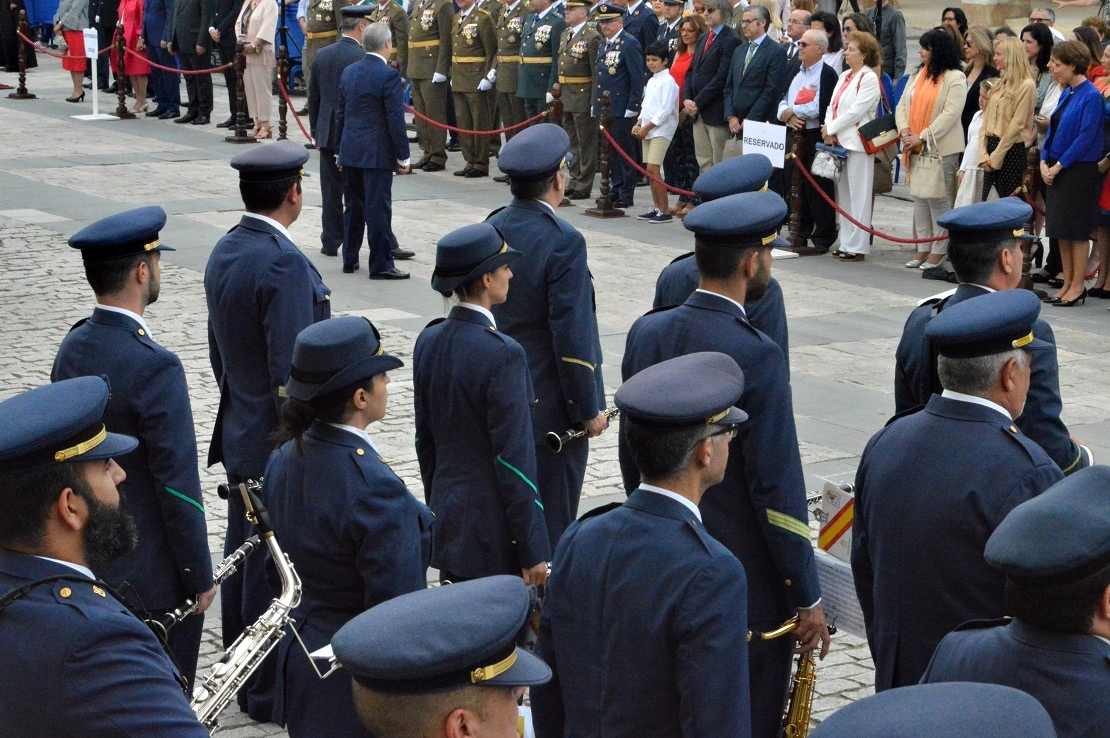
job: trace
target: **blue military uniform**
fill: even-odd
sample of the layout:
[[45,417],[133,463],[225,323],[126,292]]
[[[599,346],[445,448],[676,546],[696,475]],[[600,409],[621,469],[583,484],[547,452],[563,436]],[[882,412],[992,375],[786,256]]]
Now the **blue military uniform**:
[[[184,691],[184,682],[152,631],[115,597],[113,590],[82,565],[0,549],[0,683],[0,715],[4,716],[3,734],[9,738],[55,738],[59,736],[180,736],[184,738],[204,738],[209,732],[196,720]],[[14,471],[57,464],[58,457],[73,464],[124,457],[138,446],[136,439],[107,432],[101,420],[109,398],[109,385],[101,377],[79,377],[38,388],[0,403],[0,472],[6,476]]]
[[630,3],[624,22],[624,31],[634,36],[640,45],[641,51],[645,50],[650,43],[656,40],[658,34],[659,22],[654,12],[652,3],[645,0],[641,0],[638,4]]
[[[220,389],[220,402],[207,464],[223,463],[231,483],[262,477],[272,447],[269,438],[277,426],[295,339],[302,328],[330,317],[330,292],[314,265],[303,255],[283,228],[271,221],[246,212],[238,225],[217,243],[206,266],[204,282],[208,310],[210,361]],[[221,587],[222,636],[226,647],[265,610],[270,600],[260,567],[249,560],[243,574],[229,577]],[[309,152],[293,142],[277,142],[236,156],[231,163],[244,183],[288,182],[291,187],[300,176]],[[233,494],[228,501],[228,527],[224,549],[225,556],[235,550],[250,534],[242,499]],[[268,717],[265,696],[253,716]],[[264,673],[257,679],[264,684],[273,680]]]
[[[316,420],[302,437],[299,450],[292,439],[273,452],[266,470],[264,488],[274,532],[302,578],[302,599],[291,615],[302,641],[310,651],[325,646],[344,623],[365,610],[392,597],[425,588],[432,516],[390,468],[364,432]],[[304,329],[297,338],[287,391],[291,399],[311,405],[315,399],[403,365],[399,359],[382,352],[376,330],[363,318],[351,316],[329,320]],[[291,632],[278,645],[274,720],[287,726],[291,736],[340,736],[367,735],[360,727],[352,704],[349,674],[338,674],[321,681]]]
[[[658,23],[654,40],[661,42],[666,46],[671,56],[672,61],[679,45],[681,43],[681,39],[679,30],[682,22],[681,15],[672,25],[667,23],[666,21]],[[679,6],[684,6],[683,0],[664,0],[664,5]],[[648,48],[645,43],[644,48]]]
[[[1090,465],[1091,459],[1072,438],[1061,418],[1062,404],[1059,381],[1059,369],[1053,331],[1045,321],[1037,320],[1033,327],[1034,336],[1047,345],[1032,353],[1032,373],[1026,406],[1015,422],[1022,432],[1041,446],[1066,474]],[[896,412],[900,413],[925,404],[931,395],[941,391],[936,375],[936,354],[925,338],[925,328],[934,317],[946,308],[991,292],[989,288],[964,282],[950,297],[927,301],[912,312],[907,320],[896,352],[895,394]],[[965,244],[1021,235],[1023,226],[1031,214],[1031,206],[1014,198],[957,208],[944,214],[937,224],[948,229],[954,250],[973,247]]]
[[1093,606],[1110,564],[1110,514],[1104,500],[1110,481],[1110,467],[1098,466],[1078,471],[1034,499],[1015,508],[991,535],[984,553],[988,563],[1030,593],[1045,592],[1038,605],[1026,605],[1036,623],[1023,621],[1021,611],[1014,620],[982,621],[964,624],[940,643],[924,675],[923,682],[971,681],[998,684],[1020,689],[1036,698],[1048,711],[1060,737],[1091,738],[1105,735],[1110,721],[1110,703],[1105,699],[1110,683],[1110,642],[1091,633],[1064,632],[1055,628],[1057,599],[1073,601],[1084,590]]
[[[657,736],[661,737],[751,736],[747,664],[747,591],[744,566],[706,530],[693,503],[668,490],[646,485],[634,491],[622,505],[591,512],[569,528],[556,550],[536,651],[554,670],[552,682],[531,692],[537,738],[601,734],[609,738]],[[747,417],[732,405],[742,397],[744,376],[734,361],[721,353],[698,353],[660,363],[627,380],[614,397],[626,420],[646,428],[685,429],[720,424],[726,433]]]
[[[433,543],[432,565],[450,582],[501,574],[517,574],[552,558],[536,477],[535,447],[532,430],[533,391],[524,349],[512,338],[498,331],[488,312],[463,303],[454,307],[446,320],[434,321],[417,337],[413,371],[417,453],[426,499],[437,518]],[[457,229],[439,241],[432,287],[444,293],[452,292],[516,260],[521,252],[508,248],[497,229],[485,222]]]
[[[629,331],[621,373],[626,381],[648,367],[672,357],[700,351],[722,351],[732,357],[743,369],[747,385],[740,403],[752,417],[733,442],[724,482],[708,490],[700,503],[707,531],[735,554],[743,564],[749,581],[748,618],[751,628],[764,631],[778,627],[798,609],[814,606],[821,597],[809,531],[803,478],[786,364],[780,347],[749,323],[743,307],[722,295],[698,291],[677,308],[652,312],[638,319]],[[722,239],[725,244],[770,246],[786,209],[780,197],[771,192],[737,194],[700,205],[684,221],[700,240]],[[787,638],[753,644],[750,654],[753,734],[761,736],[777,730],[788,688],[792,646]],[[634,490],[639,478],[622,439],[620,459],[626,490]]]
[[[631,131],[638,117],[626,115],[630,111],[638,115],[642,102],[646,81],[643,48],[635,35],[624,29],[615,38],[603,40],[599,46],[595,68],[595,89],[592,112],[594,118],[600,118],[603,95],[609,92],[613,117],[611,134],[618,147],[635,159],[637,150]],[[611,199],[620,207],[632,206],[637,177],[631,165],[615,150],[610,157],[611,181]],[[602,23],[625,17],[624,10],[617,6],[604,3],[597,8],[597,20]]]
[[[989,536],[1012,508],[1038,495],[1062,477],[1060,470],[1037,444],[1022,434],[1001,406],[990,407],[947,392],[931,398],[923,411],[896,419],[868,441],[857,472],[852,548],[853,574],[876,667],[876,691],[918,682],[939,640],[963,621],[1004,615],[1002,575],[983,562],[983,549]],[[1031,292],[1010,290],[951,307],[931,322],[926,333],[942,353],[957,358],[995,354],[1023,346],[1040,349],[1031,332],[1041,304]]]
[[[125,495],[124,507],[135,520],[140,536],[140,547],[98,571],[99,576],[117,588],[126,583],[120,594],[130,599],[132,605],[157,617],[169,612],[187,599],[213,588],[212,568],[198,467],[196,439],[184,369],[178,357],[155,342],[141,317],[101,305],[66,336],[54,360],[51,381],[91,375],[106,376],[113,390],[105,415],[106,425],[140,439],[139,449],[118,461],[128,477],[121,487]],[[91,270],[106,262],[164,250],[157,237],[167,217],[160,207],[145,207],[110,216],[80,230],[68,243],[79,250]],[[204,617],[190,617],[169,631],[169,647],[189,684],[194,680]]]
[[[515,265],[512,286],[506,302],[491,309],[499,330],[516,340],[524,348],[536,397],[533,414],[533,438],[536,446],[537,480],[552,550],[569,524],[576,518],[589,447],[585,441],[569,444],[558,455],[547,448],[543,440],[549,431],[561,432],[596,417],[606,406],[601,366],[603,360],[597,324],[592,279],[588,266],[585,239],[573,226],[556,216],[552,207],[540,201],[515,199],[508,206],[492,214],[487,222],[500,230],[509,246],[525,255]],[[555,124],[541,124],[524,130],[503,146],[498,166],[513,179],[538,179],[552,175],[560,165],[570,143],[567,134]]]

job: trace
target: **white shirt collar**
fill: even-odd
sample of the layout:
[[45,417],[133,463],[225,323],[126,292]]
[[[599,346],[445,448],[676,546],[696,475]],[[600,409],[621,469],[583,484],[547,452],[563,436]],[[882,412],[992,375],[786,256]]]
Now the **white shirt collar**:
[[1110,639],[1098,635],[1094,635],[1094,638],[1095,637],[1109,645],[1110,645]]
[[607,40],[607,43],[611,44],[617,40],[623,31],[623,27],[615,33],[613,37]]
[[1008,410],[994,402],[982,397],[965,394],[946,389],[941,392],[942,396],[947,398],[979,405],[993,409],[1005,416],[1009,421],[1014,421]]
[[389,62],[386,58],[381,55],[374,52],[367,52],[369,56],[370,55],[374,56],[378,58],[388,65]]
[[476,1],[469,9],[465,11],[460,14],[460,19],[466,19],[471,13],[474,9],[478,7],[478,3]]
[[514,0],[516,1],[505,6],[505,12],[510,13],[514,11],[521,1],[522,0]]
[[639,7],[643,4],[643,0],[639,0],[639,1],[632,5],[627,8],[626,15],[630,16],[637,11]]
[[495,329],[496,327],[496,322],[492,313],[487,309],[481,306],[467,302],[459,302],[458,306],[475,311],[487,317]]
[[729,297],[704,289],[698,288],[696,291],[722,298],[733,304],[739,308],[746,318],[746,311],[743,305]]
[[578,34],[585,25],[586,25],[587,21],[583,21],[583,22],[571,28],[571,36]]
[[96,580],[96,578],[92,571],[86,567],[72,562],[52,558],[43,556],[36,556],[34,557],[65,566],[75,570],[90,579]]
[[366,430],[342,424],[332,423],[327,424],[331,426],[348,432],[365,441],[371,448],[374,452],[380,456],[380,453],[369,434]]
[[95,307],[99,309],[124,315],[136,321],[148,336],[152,336],[151,332],[144,320],[143,317],[129,310],[113,306],[99,304]]
[[672,491],[655,486],[641,483],[639,488],[674,500],[679,502],[689,509],[697,518],[700,522],[702,519],[700,511],[697,505],[687,498]]
[[986,285],[975,283],[970,283],[975,286],[985,290],[989,293],[993,293],[998,291]]
[[551,213],[553,215],[557,216],[555,209],[548,203],[544,200],[540,199],[535,200],[548,209]]
[[539,18],[545,18],[549,13],[555,6],[554,3],[547,8],[536,15]]
[[245,216],[260,220],[274,227],[290,241],[293,242],[293,238],[285,226],[278,222],[266,216],[257,213],[245,212]]
[[768,35],[765,33],[755,39],[750,41],[749,43],[758,47],[761,43]]

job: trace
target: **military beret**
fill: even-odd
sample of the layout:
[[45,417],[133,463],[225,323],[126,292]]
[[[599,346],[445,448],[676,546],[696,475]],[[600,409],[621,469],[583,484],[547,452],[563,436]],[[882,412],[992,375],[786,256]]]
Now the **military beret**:
[[1015,197],[1006,197],[994,201],[984,202],[953,209],[937,218],[937,225],[948,230],[950,242],[974,242],[995,241],[1007,238],[1034,237],[1024,232],[1024,224],[1032,217],[1033,210],[1029,204]]
[[788,248],[789,244],[778,236],[778,230],[787,216],[787,205],[777,193],[763,191],[743,193],[722,197],[700,205],[688,214],[683,222],[686,229],[693,231],[698,242],[739,248],[748,247],[769,247]]
[[462,227],[442,237],[437,244],[435,268],[431,280],[432,289],[442,292],[450,292],[500,267],[513,261],[521,255],[519,251],[508,247],[501,232],[494,226],[484,222]]
[[366,318],[355,316],[343,316],[319,322],[305,328],[296,336],[289,379],[285,386],[288,397],[307,402],[374,376],[404,366],[400,359],[384,352],[377,329]]
[[600,21],[609,21],[617,19],[623,19],[627,11],[622,7],[608,3],[603,3],[597,6],[596,15],[596,19]]
[[499,169],[513,180],[526,181],[540,180],[552,175],[562,167],[566,159],[570,144],[569,136],[561,126],[549,123],[543,123],[524,129],[503,145],[498,160]]
[[768,158],[761,154],[747,154],[722,161],[699,175],[691,188],[703,202],[735,194],[764,190],[773,172],[773,168]]
[[292,179],[303,173],[303,166],[309,158],[309,152],[301,145],[287,140],[255,147],[231,159],[231,166],[240,172],[240,182],[257,183],[266,183]]
[[928,323],[924,334],[943,356],[954,358],[969,358],[1002,353],[1019,348],[1033,349],[1050,348],[1050,344],[1033,336],[1032,328],[1039,315],[1041,302],[1031,291],[1015,289],[987,294],[947,307]]
[[810,738],[937,738],[941,736],[953,738],[1057,738],[1051,718],[1044,707],[1034,698],[1022,691],[1001,685],[978,683],[948,682],[924,684],[893,689],[849,703],[829,716],[813,730]]
[[1077,471],[1052,486],[1046,491],[1011,510],[989,538],[985,550],[985,558],[990,565],[1029,586],[1047,588],[1067,586],[1102,574],[1110,564],[1110,466],[1092,466]]
[[100,376],[86,376],[65,380],[33,389],[0,402],[0,470],[11,471],[49,466],[56,463],[100,460],[126,455],[137,447],[138,441],[130,436],[108,432],[102,420],[110,394],[108,382]]
[[99,220],[80,230],[67,241],[70,246],[81,251],[83,260],[89,262],[112,260],[147,253],[176,250],[162,244],[159,239],[159,233],[166,223],[167,217],[163,209],[157,206],[147,206],[109,216]]
[[340,11],[341,16],[347,18],[355,18],[368,16],[374,12],[376,5],[372,3],[363,5],[350,5],[343,7]]
[[726,354],[715,352],[698,352],[677,357],[646,368],[623,383],[614,396],[614,403],[628,419],[638,424],[663,431],[676,430],[720,424],[733,425],[744,422],[748,417],[744,411],[734,406],[744,391],[744,375],[737,363]]
[[389,693],[420,694],[471,685],[494,687],[532,686],[546,683],[551,677],[551,669],[534,655],[517,647],[517,641],[534,607],[533,595],[518,576],[500,575],[411,592],[381,603],[349,621],[330,640],[336,660],[351,672],[358,683],[370,689]]

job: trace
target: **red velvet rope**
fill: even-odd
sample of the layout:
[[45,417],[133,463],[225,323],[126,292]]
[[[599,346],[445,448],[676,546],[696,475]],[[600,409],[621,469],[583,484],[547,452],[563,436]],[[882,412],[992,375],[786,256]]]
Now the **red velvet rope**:
[[279,90],[287,105],[287,109],[292,115],[298,126],[309,143],[313,143],[313,138],[305,128],[296,112],[295,108],[290,99],[283,80],[279,76],[278,80]]
[[[75,58],[87,58],[83,56],[78,57],[69,53],[61,54],[54,53],[30,39],[21,32],[17,30],[17,35],[25,42],[39,52],[58,59]],[[99,51],[97,55],[108,53],[114,45],[115,36],[113,34],[113,43],[104,49]]]
[[125,52],[133,56],[138,57],[152,67],[165,71],[189,75],[211,74],[224,71],[233,66],[234,61],[214,68],[199,70],[185,70],[174,67],[169,67],[158,64],[150,60],[147,56],[125,46]]
[[470,130],[460,128],[436,121],[418,112],[411,105],[405,104],[404,108],[418,118],[426,123],[458,134],[480,136],[492,136],[515,131],[526,127],[536,122],[550,114],[551,108],[516,125],[488,131]]
[[653,176],[644,169],[638,163],[619,147],[606,128],[600,126],[600,129],[610,144],[611,148],[615,150],[636,170],[651,181],[661,185],[669,192],[676,194],[693,198],[698,198],[697,194],[694,192],[674,187]]

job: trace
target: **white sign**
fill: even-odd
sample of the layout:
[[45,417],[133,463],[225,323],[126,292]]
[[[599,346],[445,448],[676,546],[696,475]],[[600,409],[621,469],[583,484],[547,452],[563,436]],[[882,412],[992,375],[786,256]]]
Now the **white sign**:
[[774,168],[784,168],[786,140],[786,127],[781,125],[745,120],[742,127],[743,147],[743,154],[749,154],[758,153],[767,156]]
[[837,627],[840,632],[863,638],[866,636],[864,619],[855,588],[850,564],[841,561],[821,551],[815,550],[814,553],[821,593],[821,605],[824,607],[829,624]]
[[98,58],[98,33],[96,28],[87,28],[83,30],[85,57],[94,60]]

